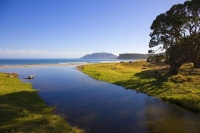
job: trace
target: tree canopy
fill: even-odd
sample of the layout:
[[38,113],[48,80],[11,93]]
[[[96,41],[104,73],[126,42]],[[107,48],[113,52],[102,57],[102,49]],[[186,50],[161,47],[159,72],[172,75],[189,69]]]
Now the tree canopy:
[[187,1],[182,4],[178,4],[174,5],[167,11],[157,16],[150,27],[152,31],[150,34],[151,40],[150,38],[149,47],[155,49],[152,51],[159,50],[157,49],[165,50],[166,54],[167,57],[170,64],[170,68],[169,73],[172,75],[178,74],[178,71],[182,64],[186,62],[190,61],[198,63],[199,60],[200,62],[200,0],[190,0],[192,1]]

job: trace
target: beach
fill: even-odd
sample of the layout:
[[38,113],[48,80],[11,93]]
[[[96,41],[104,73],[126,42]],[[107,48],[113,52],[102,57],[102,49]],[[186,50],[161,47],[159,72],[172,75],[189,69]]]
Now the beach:
[[111,59],[0,59],[0,68],[22,68],[37,67],[41,67],[58,66],[73,66],[89,64],[98,63],[118,62],[119,62],[119,60]]
[[0,66],[0,68],[22,68],[37,67],[42,67],[57,66],[72,66],[76,65],[74,66],[80,65],[84,65],[89,63],[67,63],[65,64],[34,64],[20,65],[6,65]]

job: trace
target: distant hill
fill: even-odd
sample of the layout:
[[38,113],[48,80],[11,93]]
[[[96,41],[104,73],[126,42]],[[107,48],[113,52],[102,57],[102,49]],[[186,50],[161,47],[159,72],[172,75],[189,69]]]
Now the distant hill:
[[116,59],[146,59],[150,56],[155,55],[153,54],[145,54],[131,53],[127,53],[123,54],[119,54],[119,57]]
[[111,53],[101,52],[103,53],[96,53],[88,54],[80,58],[81,59],[115,59],[119,56],[117,56]]

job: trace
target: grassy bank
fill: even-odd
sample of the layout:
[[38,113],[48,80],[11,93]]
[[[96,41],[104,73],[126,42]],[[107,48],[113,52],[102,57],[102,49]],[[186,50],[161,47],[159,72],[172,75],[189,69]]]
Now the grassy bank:
[[[79,67],[83,72],[87,74],[96,79],[105,81],[122,86],[129,89],[133,89],[137,91],[145,93],[149,95],[154,96],[178,105],[195,112],[200,112],[200,70],[192,68],[192,64],[186,64],[181,67],[179,75],[168,77],[163,75],[168,71],[169,66],[162,64],[151,64],[144,61],[138,61],[133,63],[112,63],[92,64]],[[159,73],[159,77],[155,78],[157,75],[155,75],[155,69]]]
[[2,132],[11,133],[9,132],[16,133],[18,132],[23,133],[47,133],[45,132],[52,133],[79,133],[83,132],[80,129],[71,127],[63,118],[57,115],[53,114],[53,108],[47,107],[42,99],[38,96],[37,91],[33,89],[31,84],[27,83],[22,83],[17,77],[19,76],[16,74],[10,74],[0,73],[0,132]]

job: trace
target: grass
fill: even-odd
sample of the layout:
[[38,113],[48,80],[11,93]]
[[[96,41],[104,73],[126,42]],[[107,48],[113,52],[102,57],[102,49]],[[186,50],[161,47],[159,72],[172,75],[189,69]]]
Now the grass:
[[[108,63],[94,64],[90,64],[80,67],[83,72],[87,74],[96,79],[105,81],[122,86],[128,89],[133,89],[139,92],[145,93],[149,95],[157,97],[169,102],[173,103],[195,112],[200,112],[200,69],[196,69],[192,68],[192,64],[184,64],[181,68],[178,75],[173,76],[169,77],[165,76],[165,74],[170,67],[161,63],[159,64],[151,64],[144,61],[137,61],[132,63]],[[155,70],[160,74],[160,78],[156,79],[154,74]]]
[[60,116],[53,113],[54,109],[54,108],[47,107],[44,101],[38,96],[37,91],[33,89],[31,84],[29,83],[24,83],[19,80],[17,74],[12,74],[0,73],[0,132],[11,133],[9,132],[16,133],[47,133],[45,132],[52,133],[82,133],[83,131],[75,127],[73,127],[68,123],[66,122],[64,118]]

